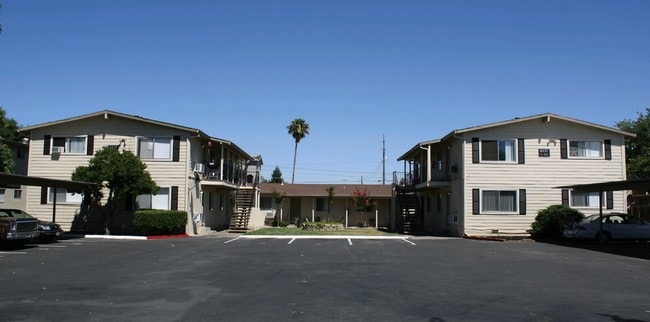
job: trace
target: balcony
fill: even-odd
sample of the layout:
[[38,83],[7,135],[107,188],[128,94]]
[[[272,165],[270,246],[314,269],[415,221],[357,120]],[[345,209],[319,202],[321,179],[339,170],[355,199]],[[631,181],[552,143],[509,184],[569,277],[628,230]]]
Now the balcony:
[[[452,168],[445,162],[439,161],[434,163],[434,167],[431,173],[431,180],[427,182],[427,168],[423,168],[424,171],[400,172],[393,172],[393,184],[405,187],[410,187],[417,188],[421,185],[426,183],[428,187],[432,183],[439,187],[443,182],[442,186],[446,186],[451,179]],[[416,169],[420,169],[417,166]]]
[[255,184],[256,176],[249,174],[239,169],[235,169],[231,166],[224,166],[224,172],[220,171],[218,164],[214,163],[209,163],[205,164],[201,163],[196,163],[193,171],[199,177],[202,185],[221,186],[252,186]]

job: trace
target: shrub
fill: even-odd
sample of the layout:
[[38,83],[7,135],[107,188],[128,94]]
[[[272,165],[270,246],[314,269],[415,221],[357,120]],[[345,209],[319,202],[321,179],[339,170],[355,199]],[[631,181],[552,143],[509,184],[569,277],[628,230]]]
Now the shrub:
[[144,234],[152,234],[157,235],[179,233],[184,232],[187,221],[187,212],[183,211],[157,210],[141,210],[135,212],[133,222],[136,227],[140,228]]
[[545,209],[540,210],[533,223],[532,222],[530,233],[533,238],[538,239],[548,238],[550,239],[562,237],[562,232],[564,228],[568,223],[581,220],[585,218],[584,214],[577,210],[563,205],[552,205]]

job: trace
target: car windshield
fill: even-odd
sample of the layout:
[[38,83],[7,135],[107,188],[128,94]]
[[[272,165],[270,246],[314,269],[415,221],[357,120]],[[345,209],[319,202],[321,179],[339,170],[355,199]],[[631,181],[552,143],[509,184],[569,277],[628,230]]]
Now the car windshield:
[[29,218],[33,218],[33,217],[26,213],[20,210],[8,209],[2,209],[4,210],[0,210],[0,217],[5,217],[22,218],[20,219]]

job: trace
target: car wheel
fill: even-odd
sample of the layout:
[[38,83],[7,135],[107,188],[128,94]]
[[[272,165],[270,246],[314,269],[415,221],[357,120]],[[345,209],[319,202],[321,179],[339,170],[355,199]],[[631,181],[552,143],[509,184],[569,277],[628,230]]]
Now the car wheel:
[[611,239],[611,235],[609,232],[605,231],[600,231],[596,236],[597,243],[602,245],[608,243]]

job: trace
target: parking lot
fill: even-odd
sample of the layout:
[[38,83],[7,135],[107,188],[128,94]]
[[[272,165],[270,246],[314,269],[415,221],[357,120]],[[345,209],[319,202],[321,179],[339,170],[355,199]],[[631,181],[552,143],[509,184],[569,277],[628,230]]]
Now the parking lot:
[[1,276],[0,309],[4,321],[26,320],[105,321],[112,320],[169,321],[205,320],[248,321],[264,320],[429,321],[568,321],[650,321],[650,261],[641,257],[619,255],[583,248],[523,241],[494,242],[462,239],[405,238],[397,239],[306,239],[193,237],[173,239],[143,240],[68,239],[52,244],[29,245],[21,249],[0,251]]

